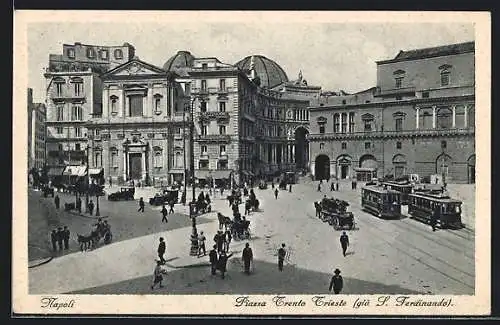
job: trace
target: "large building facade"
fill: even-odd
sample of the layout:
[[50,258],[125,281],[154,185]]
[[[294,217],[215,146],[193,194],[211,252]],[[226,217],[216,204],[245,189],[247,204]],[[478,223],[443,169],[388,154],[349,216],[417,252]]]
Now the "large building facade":
[[85,126],[86,122],[93,117],[102,114],[102,83],[99,76],[109,70],[130,60],[134,56],[135,48],[127,43],[120,46],[101,46],[76,43],[63,45],[63,54],[50,54],[48,67],[44,75],[46,80],[47,134],[46,156],[50,174],[61,174],[61,170],[68,166],[85,164],[87,156],[87,145],[88,131]]
[[45,128],[46,112],[45,105],[41,103],[33,103],[33,90],[28,87],[28,103],[27,107],[28,119],[28,170],[36,169],[39,170],[45,166]]
[[355,94],[322,98],[314,107],[310,107],[310,134],[311,172],[317,180],[335,177],[342,179],[355,177],[363,181],[376,177],[392,176],[396,178],[408,174],[418,174],[421,178],[436,174],[441,175],[446,182],[475,183],[475,81],[474,42],[443,46],[399,52],[395,58],[377,62],[377,86]]

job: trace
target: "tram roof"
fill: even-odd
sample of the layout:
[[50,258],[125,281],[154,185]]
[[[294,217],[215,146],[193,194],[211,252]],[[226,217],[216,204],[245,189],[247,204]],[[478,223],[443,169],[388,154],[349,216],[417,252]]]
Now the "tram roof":
[[401,183],[403,182],[387,181],[380,182],[385,185],[407,187],[412,187],[413,185],[411,183],[407,182]]
[[394,190],[388,189],[384,189],[384,187],[382,186],[372,185],[368,185],[361,188],[363,189],[374,192],[379,193],[390,193],[399,194],[399,192]]
[[421,198],[439,202],[446,203],[462,203],[462,201],[450,198],[449,196],[439,195],[439,194],[419,193],[410,193],[409,196]]

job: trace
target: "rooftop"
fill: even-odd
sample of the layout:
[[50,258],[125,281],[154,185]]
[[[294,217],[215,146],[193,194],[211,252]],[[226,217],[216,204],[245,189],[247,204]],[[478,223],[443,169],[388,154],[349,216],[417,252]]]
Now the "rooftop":
[[448,45],[418,49],[416,49],[405,51],[401,50],[394,59],[385,60],[377,61],[377,64],[389,63],[402,61],[413,60],[435,57],[442,56],[455,55],[464,53],[475,52],[475,44],[472,40],[472,42],[468,42]]

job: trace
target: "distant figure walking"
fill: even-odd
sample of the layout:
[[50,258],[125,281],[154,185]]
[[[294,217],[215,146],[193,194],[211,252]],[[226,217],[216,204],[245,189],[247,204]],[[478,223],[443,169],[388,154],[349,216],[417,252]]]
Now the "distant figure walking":
[[166,274],[166,270],[162,269],[161,264],[162,264],[161,260],[157,259],[157,264],[154,270],[154,276],[153,283],[151,286],[151,290],[153,290],[156,285],[159,284],[159,288],[163,288],[162,282],[163,280],[163,274]]
[[432,212],[430,220],[430,224],[433,232],[436,231],[436,227],[438,219],[438,210],[436,209],[433,211]]
[[63,244],[64,234],[63,229],[62,227],[58,227],[57,235],[57,239],[59,251],[63,250]]
[[211,266],[211,274],[214,275],[216,274],[217,264],[218,262],[217,247],[218,246],[214,245],[212,250],[209,253],[209,258]]
[[76,207],[79,213],[81,213],[82,201],[80,197],[78,197],[76,201]]
[[59,209],[60,203],[60,199],[58,195],[56,195],[54,199],[54,202],[56,209]]
[[143,198],[141,197],[139,201],[139,207],[138,212],[142,212],[144,213],[145,204]]
[[285,244],[283,243],[282,242],[282,246],[278,251],[278,267],[279,271],[283,272],[283,265],[286,254],[285,248]]
[[54,228],[51,233],[51,238],[52,248],[55,253],[57,250],[57,232]]
[[65,250],[69,249],[69,247],[70,231],[67,226],[64,226],[63,233],[64,248]]
[[206,238],[203,231],[201,231],[199,236],[198,237],[198,257],[200,256],[202,251],[203,251],[203,256],[207,255],[206,254],[206,249],[205,244]]
[[174,200],[170,200],[169,205],[170,205],[170,209],[169,213],[173,214],[174,212]]
[[157,252],[158,252],[158,256],[160,260],[161,264],[165,264],[166,262],[166,261],[163,256],[165,254],[166,248],[166,244],[163,237],[160,237],[159,241],[160,241]]
[[278,192],[278,188],[276,188],[274,192],[275,198],[277,201],[279,190]]
[[229,247],[232,240],[232,235],[230,230],[228,228],[225,233],[226,238],[225,239],[224,244],[226,253],[227,252],[229,252]]
[[335,185],[334,181],[331,182],[330,191],[335,191]]
[[167,214],[168,216],[168,211],[165,206],[164,204],[161,211],[162,215],[162,219],[161,222],[165,222],[164,221],[167,223],[168,223]]
[[90,200],[90,202],[88,204],[88,210],[91,216],[93,215],[94,204],[92,200]]
[[318,182],[317,189],[318,190],[316,191],[321,192],[321,180],[319,184]]
[[335,294],[339,294],[343,288],[343,279],[341,275],[340,276],[341,271],[337,268],[334,272],[335,273],[331,279],[331,281],[329,287],[329,291],[332,291],[332,288]]
[[220,270],[222,279],[226,278],[225,277],[225,274],[227,270],[227,263],[228,259],[234,254],[226,255],[227,254],[223,251],[222,251],[218,259],[218,269]]
[[340,237],[340,241],[344,258],[346,255],[346,251],[349,245],[349,240],[347,235],[345,231],[344,231],[342,235]]
[[291,194],[292,190],[292,184],[289,184],[289,191]]
[[249,243],[246,243],[245,247],[243,250],[242,255],[242,259],[244,263],[244,271],[248,276],[250,273],[250,266],[253,259],[253,254],[252,250],[249,246]]

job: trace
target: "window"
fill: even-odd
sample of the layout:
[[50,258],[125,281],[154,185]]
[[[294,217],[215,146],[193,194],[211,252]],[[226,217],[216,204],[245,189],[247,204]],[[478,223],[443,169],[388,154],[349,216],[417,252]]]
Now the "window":
[[221,157],[222,155],[226,155],[226,147],[225,145],[221,145],[220,148],[220,153]]
[[63,127],[56,127],[56,133],[59,134],[63,134]]
[[181,127],[176,127],[175,132],[175,134],[180,135],[181,133]]
[[102,50],[101,49],[100,54],[101,59],[106,60],[108,59],[108,51],[106,50]]
[[79,127],[75,127],[74,130],[74,134],[76,138],[81,137],[81,128]]
[[423,93],[422,91],[422,98],[429,98],[429,92],[428,91],[424,91]]
[[98,152],[95,152],[94,156],[95,158],[94,163],[95,167],[102,167],[102,156],[100,151],[96,151]]
[[57,84],[56,82],[56,96],[58,97],[62,97],[63,95],[63,83],[58,82]]
[[402,100],[402,96],[399,95],[394,98],[397,100]]
[[342,117],[341,130],[342,133],[346,133],[347,129],[347,115],[346,113],[342,113]]
[[133,95],[129,96],[129,103],[130,117],[142,116],[143,114],[143,96],[139,95]]
[[371,147],[371,142],[365,142],[365,149],[370,149]]
[[153,162],[154,168],[162,168],[163,166],[163,158],[162,151],[158,149],[158,146],[157,148],[154,152],[154,160]]
[[446,149],[447,147],[447,142],[443,140],[442,142],[441,140],[441,147],[442,149]]
[[161,98],[159,97],[155,97],[154,104],[156,114],[157,113],[161,112]]
[[87,51],[87,57],[90,58],[94,58],[95,56],[95,52],[93,48],[88,48]]
[[201,112],[206,112],[207,110],[207,103],[203,101],[200,103],[200,108]]
[[220,79],[220,80],[219,84],[220,88],[221,91],[225,91],[226,89],[225,83],[225,79]]
[[437,127],[441,129],[448,129],[452,127],[452,111],[448,108],[444,107],[446,108],[440,108],[437,113]]
[[206,145],[202,145],[201,148],[201,153],[202,155],[206,155],[207,153],[207,147]]
[[57,109],[56,113],[57,115],[56,117],[57,121],[63,121],[64,119],[64,107],[62,106],[58,106]]
[[208,64],[207,63],[203,63],[202,65],[202,69],[205,70],[208,68]]
[[111,113],[116,114],[118,112],[117,97],[115,96],[111,96]]
[[334,115],[334,132],[337,133],[340,131],[340,116],[338,113]]
[[226,127],[225,125],[221,125],[220,127],[219,125],[219,134],[221,135],[225,135],[226,133]]
[[208,160],[200,160],[199,163],[199,169],[207,169],[209,168],[209,164]]
[[201,135],[207,135],[207,126],[205,125],[201,125]]
[[395,120],[395,130],[398,131],[402,131],[403,129],[403,118],[401,117],[396,117]]
[[207,81],[205,80],[201,80],[201,91],[206,92],[207,88]]
[[228,168],[228,164],[227,160],[219,160],[217,164],[219,165],[217,166],[219,170],[227,170]]
[[225,112],[226,110],[226,103],[224,102],[220,102],[219,105],[219,111],[221,112]]
[[323,150],[324,148],[324,143],[320,143],[319,148],[320,146],[320,150]]
[[183,158],[181,153],[180,152],[176,152],[175,155],[174,165],[178,168],[183,167],[184,163],[183,165]]
[[76,145],[75,143],[75,151],[81,151],[81,144],[77,143]]
[[347,149],[347,143],[346,142],[342,142],[341,144],[341,148],[344,150]]
[[371,132],[372,130],[372,126],[373,120],[364,120],[364,131],[367,132]]
[[122,59],[123,57],[123,51],[121,49],[117,49],[114,51],[114,55],[115,59]]
[[349,113],[349,132],[354,132],[354,127],[355,123],[354,122],[355,113]]
[[320,134],[324,134],[325,132],[325,128],[324,124],[320,124],[322,125],[319,125],[319,132]]
[[81,96],[83,92],[83,82],[78,81],[73,83],[74,91],[75,96]]
[[398,141],[397,143],[396,141],[396,147],[397,149],[401,149],[402,147],[402,143]]
[[395,88],[401,88],[402,86],[403,77],[399,77],[395,78]]
[[118,153],[116,149],[111,151],[111,167],[116,168],[118,167]]
[[76,58],[75,57],[75,50],[73,48],[69,48],[68,50],[67,48],[67,56],[72,59]]
[[82,116],[82,107],[80,106],[73,106],[72,109],[71,120],[74,121],[81,121],[83,119]]
[[441,86],[448,86],[450,81],[450,73],[447,71],[445,70],[441,72]]
[[94,132],[95,136],[99,136],[100,134],[100,130],[99,129],[95,129]]

